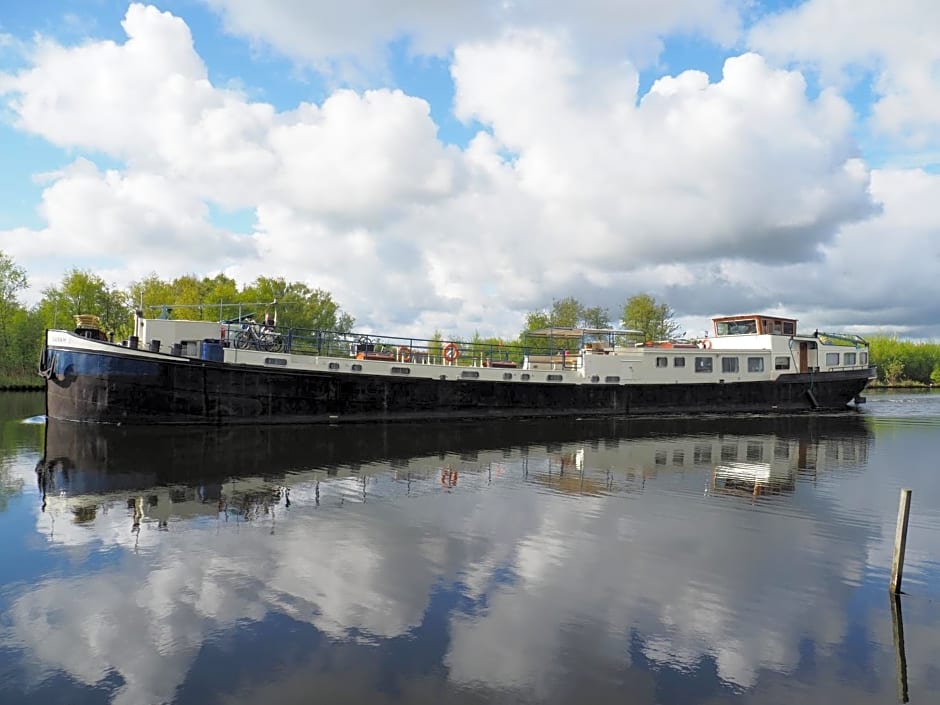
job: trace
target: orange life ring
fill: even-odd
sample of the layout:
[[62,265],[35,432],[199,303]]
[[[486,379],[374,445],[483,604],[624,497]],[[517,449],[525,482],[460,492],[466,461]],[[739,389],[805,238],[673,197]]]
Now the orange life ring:
[[445,487],[455,487],[458,482],[458,471],[452,466],[443,466],[441,473],[441,484]]
[[460,356],[460,351],[458,347],[455,343],[449,343],[442,348],[442,355],[445,361],[452,363],[455,362]]
[[398,350],[399,356],[400,361],[406,363],[410,363],[412,359],[411,349],[406,346],[400,346]]
[[704,350],[705,349],[711,349],[712,347],[712,343],[710,339],[706,338],[703,343]]

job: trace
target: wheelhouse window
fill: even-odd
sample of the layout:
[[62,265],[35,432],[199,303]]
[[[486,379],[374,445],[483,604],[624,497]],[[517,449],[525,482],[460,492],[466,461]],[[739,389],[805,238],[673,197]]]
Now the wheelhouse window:
[[737,357],[721,357],[722,373],[739,373],[739,361]]
[[761,357],[748,357],[747,362],[748,368],[748,372],[753,373],[759,373],[764,372],[764,359]]
[[673,358],[673,367],[685,367],[686,363],[686,359],[682,355],[677,357]]
[[839,361],[840,355],[838,352],[830,352],[826,354],[826,365],[831,367],[839,365]]
[[695,372],[710,373],[713,371],[713,359],[710,357],[695,357]]
[[668,367],[668,358],[664,356],[656,356],[656,368],[664,368]]
[[867,352],[861,352],[859,355],[859,363],[862,365],[867,365],[868,363],[868,357],[869,357]]
[[775,370],[786,370],[790,369],[790,358],[786,356],[779,356],[775,358]]
[[856,353],[853,352],[851,353],[848,352],[843,354],[843,364],[847,366],[854,365],[856,364]]
[[729,321],[718,321],[716,330],[718,335],[730,335],[753,334],[757,333],[757,319],[747,319],[749,320]]
[[784,321],[782,327],[784,335],[795,335],[795,327],[793,321]]

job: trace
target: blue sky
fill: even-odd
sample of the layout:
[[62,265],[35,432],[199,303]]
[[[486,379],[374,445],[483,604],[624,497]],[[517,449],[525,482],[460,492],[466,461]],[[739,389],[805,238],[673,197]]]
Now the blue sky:
[[[117,285],[154,273],[164,277],[225,272],[245,282],[264,272],[328,289],[360,323],[426,332],[513,334],[526,313],[569,295],[616,312],[628,296],[643,290],[669,302],[691,330],[713,314],[768,308],[798,316],[815,325],[925,337],[940,335],[934,268],[940,255],[940,219],[921,204],[939,195],[940,52],[930,38],[940,19],[932,2],[909,0],[892,9],[875,2],[844,3],[839,0],[751,3],[744,0],[585,2],[576,13],[557,0],[426,4],[411,0],[393,6],[362,0],[337,5],[297,0],[173,0],[152,5],[102,0],[46,0],[0,6],[0,137],[4,166],[0,178],[0,249],[26,268],[32,285],[27,301],[73,266],[93,269]],[[371,282],[368,293],[352,282],[357,276]]]

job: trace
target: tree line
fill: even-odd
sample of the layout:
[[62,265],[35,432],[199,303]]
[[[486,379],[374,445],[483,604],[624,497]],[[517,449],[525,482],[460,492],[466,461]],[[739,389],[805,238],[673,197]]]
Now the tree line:
[[870,346],[870,359],[878,368],[878,381],[888,386],[909,385],[940,385],[940,343],[907,341],[887,336],[873,336],[868,339]]
[[[29,287],[25,269],[0,250],[0,387],[40,382],[35,373],[45,328],[73,328],[75,314],[98,314],[104,328],[120,340],[131,334],[133,310],[142,309],[144,315],[217,321],[234,319],[238,315],[273,313],[276,304],[278,326],[350,333],[356,321],[328,292],[285,279],[260,276],[251,283],[240,287],[235,280],[222,274],[211,277],[182,276],[167,281],[153,274],[124,288],[110,285],[93,272],[76,269],[69,270],[58,284],[45,288],[38,303],[30,307],[20,303],[20,295]],[[625,301],[613,321],[609,308],[588,306],[571,296],[555,300],[549,307],[527,312],[523,329],[516,341],[476,335],[469,341],[451,340],[496,348],[523,344],[525,331],[549,328],[622,328],[637,331],[635,339],[647,341],[673,339],[683,335],[670,307],[647,294],[636,294]],[[889,385],[940,385],[940,343],[906,341],[884,335],[869,338],[871,362],[878,367],[878,382]],[[558,334],[554,345],[565,348],[563,332]],[[441,343],[445,337],[437,330],[431,338]]]
[[[201,320],[231,320],[240,315],[254,314],[259,317],[276,311],[278,327],[351,332],[356,320],[341,308],[329,292],[279,278],[260,276],[250,284],[240,287],[235,280],[223,274],[212,277],[181,276],[169,281],[152,274],[124,288],[112,285],[93,272],[74,268],[67,272],[59,283],[45,288],[38,303],[33,306],[22,305],[19,297],[28,287],[26,270],[0,250],[0,387],[38,381],[34,375],[45,328],[73,328],[76,314],[94,314],[100,318],[103,328],[118,340],[126,338],[132,333],[133,312],[140,309],[145,317],[163,316]],[[542,328],[612,328],[611,316],[607,308],[586,306],[572,296],[554,301],[549,308],[527,312],[518,340],[483,338],[477,333],[469,343],[499,347],[522,343],[525,331]],[[619,326],[637,330],[644,341],[674,338],[679,332],[671,307],[641,293],[628,299],[619,312]],[[432,339],[443,342],[444,336],[437,330]],[[564,341],[556,339],[555,344],[563,347]]]

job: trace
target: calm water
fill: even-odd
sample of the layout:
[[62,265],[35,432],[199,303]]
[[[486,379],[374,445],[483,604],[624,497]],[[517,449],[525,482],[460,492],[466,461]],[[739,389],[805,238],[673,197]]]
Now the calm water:
[[[848,415],[452,425],[407,425],[225,431],[98,428],[42,423],[40,395],[0,394],[0,702],[5,703],[712,703],[887,703],[940,701],[940,394],[870,394],[865,413]],[[899,488],[913,488],[912,519],[900,612],[887,593]]]

